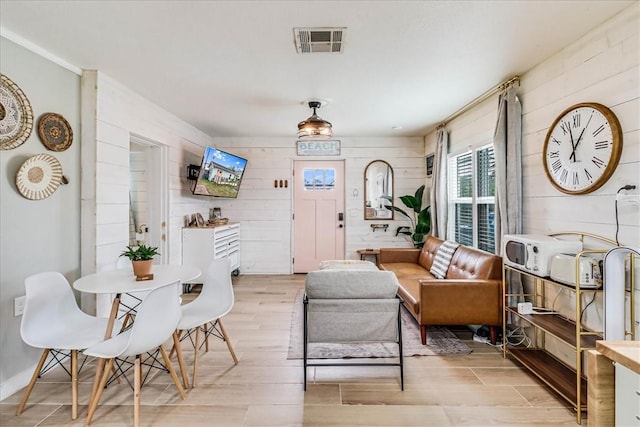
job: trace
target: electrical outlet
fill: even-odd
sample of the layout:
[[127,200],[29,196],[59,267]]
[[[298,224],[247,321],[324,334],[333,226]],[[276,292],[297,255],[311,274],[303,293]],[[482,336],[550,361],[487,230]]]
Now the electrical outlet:
[[23,314],[26,296],[22,296],[14,299],[14,318]]

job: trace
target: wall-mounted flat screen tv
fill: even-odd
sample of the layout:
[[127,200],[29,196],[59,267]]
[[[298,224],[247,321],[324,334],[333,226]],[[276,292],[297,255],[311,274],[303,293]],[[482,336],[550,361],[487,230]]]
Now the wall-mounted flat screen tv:
[[229,198],[236,198],[238,194],[245,169],[247,164],[247,160],[243,158],[215,148],[207,146],[204,152],[197,180],[193,188],[193,195],[199,195]]

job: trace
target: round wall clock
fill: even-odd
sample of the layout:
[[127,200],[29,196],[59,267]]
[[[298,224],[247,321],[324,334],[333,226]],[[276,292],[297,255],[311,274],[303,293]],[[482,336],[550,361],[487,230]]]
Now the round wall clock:
[[5,74],[0,74],[0,150],[7,150],[13,149],[21,145],[27,140],[31,133],[33,128],[33,114],[31,106],[26,96],[20,88],[10,79]]
[[543,163],[546,174],[553,186],[562,192],[569,194],[586,194],[599,188],[610,178],[618,164],[622,150],[622,132],[620,124],[614,113],[607,106],[590,102],[573,105],[561,113],[555,120],[549,129],[544,142],[543,153]]

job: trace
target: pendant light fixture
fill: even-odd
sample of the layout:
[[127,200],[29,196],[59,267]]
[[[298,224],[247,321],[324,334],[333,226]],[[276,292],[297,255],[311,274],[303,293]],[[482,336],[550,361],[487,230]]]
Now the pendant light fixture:
[[321,107],[321,101],[308,101],[309,108],[313,108],[313,115],[298,124],[298,139],[303,140],[325,140],[332,137],[332,124],[317,116],[316,110]]

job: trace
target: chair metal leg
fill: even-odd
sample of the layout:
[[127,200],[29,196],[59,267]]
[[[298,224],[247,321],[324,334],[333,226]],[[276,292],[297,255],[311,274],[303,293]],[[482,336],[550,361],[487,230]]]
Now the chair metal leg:
[[401,382],[401,390],[404,391],[404,379],[403,358],[402,335],[402,319],[401,315],[402,307],[402,303],[399,303],[398,316],[398,334],[399,356],[399,362]]
[[303,367],[304,371],[303,378],[303,382],[304,392],[307,388],[307,358],[308,348],[307,319],[307,314],[308,302],[305,295],[303,302],[304,306],[303,315]]
[[218,319],[217,322],[218,323],[225,342],[226,342],[229,352],[230,352],[235,365],[239,364],[238,363],[238,360],[230,340],[228,335],[221,321],[221,319]]
[[180,371],[182,377],[183,385],[185,389],[189,388],[189,384],[188,377],[186,371],[185,364],[183,356],[180,342],[180,338],[177,331],[175,331],[172,336],[173,338],[173,346],[169,355],[170,360],[174,351],[176,352]]
[[92,394],[85,423],[85,426],[88,426],[91,422],[104,389],[107,381],[110,375],[111,369],[112,371],[114,361],[110,358],[107,362],[105,359],[99,359],[106,364],[106,369],[103,369],[103,373],[97,384],[94,384],[95,394]]
[[50,349],[45,349],[43,352],[30,381],[26,388],[21,401],[18,407],[16,412],[16,416],[20,416],[23,411],[30,395],[33,389],[43,367],[49,353]]

